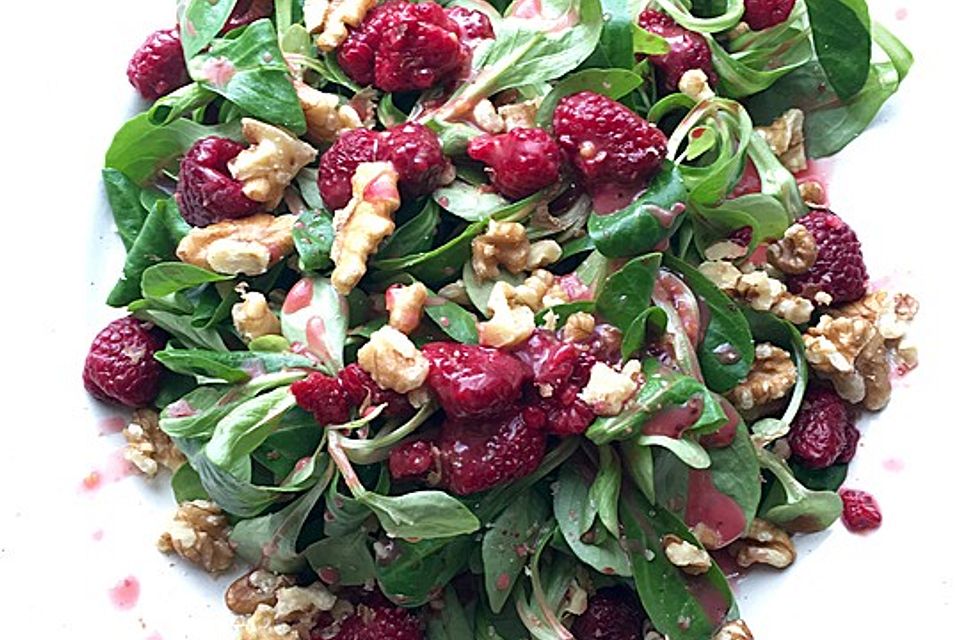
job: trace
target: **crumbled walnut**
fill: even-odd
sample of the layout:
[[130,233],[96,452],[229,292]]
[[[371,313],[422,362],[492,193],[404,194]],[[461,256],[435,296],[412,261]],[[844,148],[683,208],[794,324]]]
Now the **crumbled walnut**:
[[771,278],[765,271],[755,271],[750,273],[746,273],[741,276],[736,287],[736,293],[754,309],[762,311],[771,310],[774,304],[781,299],[786,291],[785,285],[777,279]]
[[743,537],[732,544],[727,548],[730,555],[734,557],[740,567],[747,568],[755,564],[765,564],[779,569],[783,569],[791,565],[796,558],[796,551],[792,541],[786,532],[769,522],[756,517],[752,522],[750,527]]
[[592,408],[595,413],[602,416],[614,416],[620,414],[625,404],[633,397],[637,389],[636,370],[635,366],[625,367],[620,373],[601,361],[592,366],[588,383],[579,394],[580,398]]
[[457,280],[441,287],[437,292],[438,296],[461,305],[470,305],[470,300],[467,294],[466,287],[462,279]]
[[[816,326],[810,327],[803,336],[806,357],[811,367],[822,377],[829,379],[840,396],[849,402],[856,404],[862,402],[867,394],[867,379],[857,367],[859,357],[878,332],[870,321],[862,317],[835,317],[823,315]],[[877,356],[875,347],[868,352],[868,360],[861,361],[860,365],[870,367],[872,379],[877,363],[871,361]],[[881,390],[875,389],[871,394],[875,403]]]
[[341,131],[362,127],[363,123],[355,108],[349,104],[341,104],[340,97],[336,94],[322,92],[301,81],[295,80],[294,84],[307,125],[306,138],[317,144],[335,141]]
[[149,409],[136,409],[133,414],[131,422],[122,430],[127,443],[123,456],[145,475],[152,477],[156,475],[161,466],[171,471],[175,471],[185,462],[185,458],[166,433],[159,428],[159,417],[156,411]]
[[746,256],[747,252],[747,247],[732,241],[726,240],[722,240],[711,245],[704,250],[704,257],[709,261],[734,260]]
[[265,296],[259,292],[251,291],[241,293],[241,302],[234,304],[231,311],[234,326],[241,338],[247,342],[266,335],[281,335],[281,327],[279,319],[275,313],[270,309]]
[[236,579],[225,592],[225,603],[229,610],[237,614],[246,615],[253,614],[257,607],[262,604],[272,606],[276,604],[277,598],[277,589],[293,585],[291,577],[275,574],[266,570],[256,569]]
[[712,640],[754,640],[752,633],[747,625],[741,618],[737,620],[729,621],[724,624],[713,637]]
[[827,203],[827,195],[823,186],[819,181],[813,180],[809,180],[799,183],[798,187],[800,195],[805,204],[810,207],[824,207]]
[[642,640],[668,640],[665,636],[655,629],[649,619],[645,619],[643,622],[642,631]]
[[793,224],[786,231],[783,238],[767,247],[767,255],[769,263],[785,274],[797,275],[809,271],[815,262],[818,252],[816,241],[811,233],[802,224]]
[[807,168],[807,164],[804,148],[803,128],[804,116],[802,111],[794,108],[787,111],[769,126],[765,127],[755,127],[785,167],[794,174]]
[[893,357],[899,372],[904,373],[913,369],[917,366],[919,361],[917,345],[908,338],[904,338],[898,341],[894,349]]
[[179,243],[176,254],[181,261],[226,275],[246,274],[251,276],[264,274],[269,267],[278,263],[294,249],[292,229],[297,217],[288,214],[275,217],[264,212],[244,218],[221,221],[202,228],[193,228]]
[[539,100],[528,100],[522,102],[500,105],[497,110],[504,123],[505,129],[508,132],[518,128],[531,128],[536,126],[536,115],[539,108]]
[[277,620],[285,622],[293,622],[299,615],[314,613],[321,611],[330,611],[336,603],[337,598],[327,590],[321,582],[315,582],[307,587],[292,586],[279,589],[276,593],[275,615]]
[[745,302],[752,308],[758,311],[770,311],[779,317],[795,324],[802,324],[809,321],[813,311],[813,305],[809,300],[789,293],[783,283],[762,270],[754,270],[744,274],[733,263],[722,261],[706,261],[699,266],[699,271],[712,282],[727,293]]
[[232,176],[243,183],[243,193],[252,200],[263,203],[269,211],[276,208],[282,199],[284,191],[303,167],[315,159],[317,153],[316,149],[279,128],[251,118],[242,118],[242,130],[244,137],[252,144],[227,163]]
[[892,385],[890,379],[890,366],[887,357],[887,352],[883,337],[878,330],[862,349],[855,362],[855,368],[864,381],[864,396],[861,404],[869,410],[875,411],[882,409],[889,401],[892,390]]
[[233,564],[234,550],[228,539],[229,522],[219,506],[207,500],[196,500],[181,504],[167,530],[160,537],[157,544],[159,550],[165,553],[173,552],[213,573],[224,571]]
[[328,12],[330,7],[330,0],[304,0],[302,9],[304,25],[309,33],[314,34],[321,31]]
[[548,271],[542,269],[538,269],[525,279],[523,283],[517,286],[512,289],[512,294],[515,299],[535,311],[537,311],[543,308],[543,300],[547,293],[554,283],[554,275]]
[[918,310],[919,304],[913,297],[907,294],[898,294],[892,295],[886,291],[881,290],[868,294],[859,300],[842,306],[830,313],[835,316],[850,317],[860,317],[874,324],[885,340],[897,340],[906,335],[908,324],[914,317]]
[[395,223],[392,216],[401,203],[397,187],[398,175],[390,162],[360,163],[352,179],[352,199],[344,208],[335,212],[333,224],[335,233],[331,254],[335,267],[331,275],[332,284],[337,291],[345,296],[350,292],[366,272],[366,262],[369,255],[375,252],[380,242],[394,231]]
[[707,572],[712,567],[712,561],[708,552],[701,548],[688,542],[673,534],[663,536],[662,543],[665,554],[670,563],[679,568],[689,575],[700,575]]
[[756,409],[786,396],[796,383],[797,377],[797,370],[788,352],[769,343],[760,343],[755,346],[755,359],[747,378],[730,391],[727,396],[738,410],[745,411]]
[[[515,288],[506,282],[500,281],[495,284],[487,303],[488,309],[492,314],[489,320],[478,324],[479,340],[481,345],[500,348],[516,346],[528,338],[536,328],[534,310],[523,302],[517,292],[522,286]],[[544,282],[536,278],[529,278],[527,282],[534,280]],[[534,287],[527,287],[531,293],[535,291]]]
[[526,270],[537,270],[556,262],[562,257],[562,248],[556,241],[547,239],[538,241],[531,244],[526,266]]
[[680,92],[698,102],[711,99],[716,95],[709,84],[709,80],[705,72],[698,68],[694,68],[688,70],[683,73],[678,83],[678,88]]
[[397,285],[391,286],[386,293],[386,307],[389,312],[389,325],[405,334],[409,334],[419,326],[424,307],[428,297],[428,290],[422,283],[417,282],[407,286]]
[[518,274],[526,269],[530,250],[530,244],[522,224],[514,222],[500,222],[491,220],[486,231],[472,240],[472,266],[477,278],[482,281],[496,278],[500,274],[499,265],[504,266],[510,273]]
[[596,325],[596,319],[592,314],[585,312],[576,312],[568,316],[563,328],[563,339],[567,341],[577,342],[584,341],[591,337]]
[[246,619],[240,629],[239,640],[301,640],[300,634],[288,624],[277,622],[273,608],[265,604],[260,604],[252,615]]
[[390,326],[384,326],[373,333],[368,343],[361,347],[357,355],[357,363],[365,371],[383,388],[406,394],[423,385],[429,371],[429,362],[410,340],[407,336]]
[[814,296],[814,301],[820,306],[829,306],[833,303],[833,298],[831,294],[823,291],[817,291]]
[[376,5],[376,0],[330,0],[329,5],[323,13],[322,21],[318,22],[316,16],[321,14],[322,4],[326,4],[326,0],[318,0],[316,9],[312,10],[311,21],[306,25],[309,31],[316,34],[315,43],[318,49],[323,52],[331,52],[345,40],[348,34],[346,27],[357,27],[363,20],[368,11]]
[[493,104],[489,99],[484,98],[477,103],[472,112],[473,118],[477,125],[484,131],[488,133],[495,134],[503,132],[505,127],[504,121]]
[[731,262],[723,261],[714,261],[712,260],[701,263],[698,268],[700,272],[719,288],[728,293],[733,293],[742,274],[740,270]]

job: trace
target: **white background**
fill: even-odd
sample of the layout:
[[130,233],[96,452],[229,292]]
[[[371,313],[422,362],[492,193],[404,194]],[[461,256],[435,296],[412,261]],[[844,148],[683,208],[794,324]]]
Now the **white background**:
[[[6,3],[3,17],[0,163],[2,299],[0,306],[0,562],[0,638],[197,639],[232,638],[231,620],[220,600],[227,579],[215,580],[153,551],[154,541],[173,505],[163,478],[149,487],[135,477],[110,484],[92,495],[78,490],[88,472],[103,468],[122,443],[120,435],[98,436],[98,423],[111,412],[88,401],[79,380],[84,353],[95,331],[119,313],[101,304],[123,260],[98,183],[102,156],[116,127],[140,107],[124,77],[126,61],[148,31],[173,24],[174,2],[105,0],[80,2]],[[922,367],[897,385],[892,406],[869,424],[848,485],[873,490],[883,506],[883,529],[867,537],[853,536],[840,527],[801,542],[798,563],[784,574],[757,573],[737,586],[742,610],[759,640],[958,637],[958,485],[957,354],[960,239],[958,232],[958,74],[956,68],[960,15],[954,2],[874,0],[872,14],[902,36],[918,57],[913,73],[874,127],[834,162],[831,194],[835,209],[853,224],[864,244],[873,277],[916,293],[923,306],[914,334],[921,343]],[[143,586],[138,606],[118,612],[107,597],[111,585],[132,574]],[[888,470],[890,459],[903,463],[901,472]]]

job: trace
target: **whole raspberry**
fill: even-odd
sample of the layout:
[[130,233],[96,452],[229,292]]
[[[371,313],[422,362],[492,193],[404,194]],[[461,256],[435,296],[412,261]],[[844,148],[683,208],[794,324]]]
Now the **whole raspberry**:
[[752,30],[756,31],[769,28],[785,22],[794,8],[795,0],[744,0],[745,10],[743,19]]
[[431,364],[427,384],[436,394],[447,416],[454,418],[476,417],[498,413],[520,398],[522,387],[529,375],[522,362],[509,353],[485,347],[448,342],[437,342],[424,345],[422,352]]
[[326,206],[331,210],[340,209],[347,205],[352,195],[351,179],[358,165],[362,163],[376,161],[380,137],[380,133],[364,128],[358,128],[344,132],[321,157],[319,165],[318,182],[320,192]]
[[312,372],[307,378],[294,382],[291,386],[291,390],[296,399],[298,406],[311,413],[320,425],[342,424],[350,420],[350,403],[346,392],[338,379],[318,372]]
[[482,12],[459,6],[444,9],[448,16],[457,26],[461,42],[470,47],[474,47],[479,40],[492,39],[495,35],[492,24],[488,16]]
[[882,516],[879,505],[873,496],[865,491],[848,489],[840,489],[839,494],[843,502],[843,509],[841,518],[845,526],[852,532],[861,532],[878,529],[882,522]]
[[155,353],[164,347],[167,335],[150,324],[129,316],[113,321],[97,334],[90,347],[83,369],[83,380],[86,390],[99,399],[132,407],[142,407],[150,404],[157,395],[163,367],[154,357]]
[[868,275],[857,234],[841,218],[829,211],[814,210],[796,221],[813,235],[819,252],[813,266],[806,273],[789,276],[787,282],[790,291],[813,301],[818,291],[831,295],[833,303],[853,302],[862,298],[866,292]]
[[154,31],[136,51],[128,64],[127,75],[129,81],[144,99],[155,100],[189,83],[190,79],[187,71],[178,28]]
[[533,128],[516,128],[507,133],[496,135],[484,134],[473,139],[468,143],[467,152],[470,157],[487,165],[493,187],[500,193],[510,198],[521,199],[554,183],[559,179],[560,159],[559,147],[550,135],[541,129]]
[[844,452],[847,442],[847,431],[851,424],[851,416],[844,402],[831,387],[819,386],[808,389],[798,414],[791,425],[788,440],[793,457],[806,467],[814,469],[822,469],[834,464]]
[[837,463],[847,464],[852,461],[856,454],[860,436],[860,432],[851,420],[846,426],[845,433],[845,444],[843,449],[837,459]]
[[378,605],[359,604],[351,615],[344,619],[340,624],[339,632],[330,640],[423,640],[424,637],[419,620],[407,609],[387,604]]
[[366,403],[372,406],[386,404],[385,414],[389,416],[406,416],[412,412],[412,407],[405,396],[394,391],[381,388],[370,375],[355,363],[349,365],[339,372],[338,377],[342,386],[351,405],[359,407]]
[[586,611],[575,619],[572,630],[577,640],[640,640],[642,636],[642,627],[645,615],[637,596],[632,590],[626,587],[610,587],[597,590],[595,595],[589,598]]
[[660,130],[623,105],[607,97],[585,90],[561,99],[554,113],[553,122],[554,132],[560,147],[577,171],[588,190],[595,190],[606,185],[640,186],[658,171],[665,157],[667,138]]
[[424,479],[429,472],[434,469],[437,455],[433,443],[423,440],[419,440],[405,443],[395,448],[390,452],[389,467],[391,477],[400,480],[411,480]]
[[717,78],[713,65],[710,48],[703,36],[695,32],[690,31],[675,23],[668,15],[652,10],[644,10],[638,18],[639,27],[664,38],[670,46],[670,51],[662,55],[650,56],[650,60],[659,72],[661,85],[669,92],[676,91],[683,73],[692,69],[701,69],[707,76],[711,85],[716,86]]
[[536,330],[527,340],[516,348],[513,353],[521,361],[532,371],[534,384],[543,385],[549,385],[556,387],[566,383],[574,373],[580,353],[576,346],[570,343],[561,341],[556,334],[541,328]]
[[403,5],[408,4],[403,0],[389,0],[369,11],[356,29],[351,29],[347,38],[337,50],[337,59],[340,66],[350,79],[361,85],[369,85],[373,83],[375,62],[383,32],[388,24],[401,10]]
[[185,221],[194,226],[201,227],[226,219],[239,218],[254,214],[262,205],[243,194],[242,183],[230,175],[227,164],[244,149],[243,145],[226,138],[211,136],[199,140],[189,149],[181,161],[175,199]]
[[273,0],[238,0],[228,19],[220,33],[224,34],[232,30],[251,23],[262,18],[268,17],[273,14],[274,4]]
[[510,412],[497,418],[459,420],[450,418],[443,424],[438,444],[440,454],[442,486],[459,495],[467,495],[488,489],[502,483],[524,477],[535,470],[545,454],[546,440],[543,430],[545,415],[534,407]]
[[399,175],[399,185],[404,194],[415,196],[426,195],[451,179],[453,175],[452,163],[444,154],[439,138],[434,131],[418,123],[407,123],[390,128],[381,134],[381,138],[377,153],[377,161],[390,161]]

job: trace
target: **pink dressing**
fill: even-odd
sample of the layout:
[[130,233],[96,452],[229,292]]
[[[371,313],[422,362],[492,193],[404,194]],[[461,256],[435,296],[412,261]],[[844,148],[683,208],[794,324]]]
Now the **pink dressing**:
[[108,596],[115,607],[120,610],[129,610],[135,607],[139,599],[140,593],[140,584],[136,577],[129,576],[119,581],[116,585],[109,589]]
[[325,340],[326,336],[326,332],[324,320],[318,316],[314,316],[307,321],[306,328],[307,348],[319,358],[326,360],[330,359],[329,351]]
[[698,601],[712,624],[719,625],[727,615],[728,603],[724,594],[718,589],[704,576],[697,576],[687,581],[687,591]]
[[697,536],[706,539],[703,544],[709,549],[721,548],[738,538],[746,528],[745,517],[741,508],[731,497],[719,491],[714,484],[709,470],[691,470],[689,474],[687,502],[684,517],[686,524],[692,529],[700,529],[706,536]]
[[282,309],[283,314],[292,314],[306,307],[311,303],[313,296],[313,283],[310,279],[304,278],[299,281],[291,288],[286,297]]
[[98,420],[98,430],[100,435],[106,435],[120,433],[127,424],[128,420],[122,416],[109,416]]
[[694,397],[681,405],[662,409],[649,419],[643,426],[642,432],[646,435],[660,435],[674,438],[678,438],[698,420],[703,411],[704,405],[702,398]]
[[212,84],[219,87],[225,87],[238,71],[231,61],[223,57],[217,58],[213,58],[204,63],[200,73],[201,77],[205,79]]

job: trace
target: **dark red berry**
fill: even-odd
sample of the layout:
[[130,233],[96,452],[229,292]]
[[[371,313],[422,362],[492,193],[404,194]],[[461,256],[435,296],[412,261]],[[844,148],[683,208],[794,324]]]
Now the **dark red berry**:
[[744,0],[745,11],[742,18],[752,30],[756,31],[769,28],[785,22],[794,8],[795,0]]
[[632,187],[640,186],[658,171],[665,157],[667,138],[660,130],[623,105],[607,97],[589,91],[585,91],[562,98],[555,111],[553,119],[554,135],[567,158],[576,169],[585,186],[592,190],[611,184]]
[[575,620],[572,630],[577,640],[642,640],[642,628],[645,616],[637,595],[628,587],[609,587],[598,590],[589,600],[586,611]]
[[583,434],[595,420],[596,415],[592,408],[578,396],[580,390],[573,386],[568,385],[556,392],[553,397],[541,399],[538,405],[546,414],[546,429],[549,433],[563,437]]
[[293,383],[290,388],[296,399],[298,406],[311,413],[320,425],[342,424],[350,420],[350,402],[346,392],[338,379],[318,372],[313,372],[306,378]]
[[142,97],[148,100],[155,100],[191,82],[187,71],[178,28],[159,30],[149,35],[128,63],[127,76],[130,82]]
[[268,17],[273,14],[274,4],[273,0],[238,0],[227,21],[220,34],[223,34],[240,27],[251,23],[257,20]]
[[438,452],[433,443],[423,440],[406,442],[390,451],[389,466],[391,477],[400,480],[420,480],[425,478],[427,474],[435,469]]
[[843,502],[842,522],[851,532],[863,532],[879,528],[882,522],[882,516],[879,505],[874,497],[865,491],[848,489],[840,489],[839,494]]
[[851,420],[846,426],[845,433],[845,444],[843,450],[837,459],[837,463],[847,464],[852,461],[856,454],[860,436],[860,432]]
[[438,444],[440,452],[442,486],[459,495],[466,495],[489,489],[499,484],[526,476],[535,470],[545,454],[546,440],[543,430],[545,415],[539,410],[532,407],[520,410],[515,410],[499,417],[482,419],[449,419],[443,424]]
[[406,123],[391,128],[382,133],[377,152],[377,161],[390,161],[399,175],[399,186],[404,194],[415,196],[426,195],[453,178],[452,164],[444,154],[439,138],[434,131],[418,123]]
[[83,380],[86,390],[99,399],[132,407],[142,407],[150,404],[157,395],[163,367],[154,357],[155,353],[165,346],[166,334],[152,325],[129,316],[112,322],[99,332],[92,343],[85,361],[83,372]]
[[491,348],[448,342],[438,342],[424,345],[422,352],[431,364],[427,383],[437,396],[441,406],[449,417],[456,418],[483,416],[501,412],[521,397],[523,383],[529,378],[528,372],[521,361],[508,353]]
[[412,413],[412,407],[405,396],[394,391],[381,388],[372,377],[355,363],[347,366],[339,372],[338,377],[351,405],[358,407],[365,405],[375,406],[386,403],[385,414],[392,416],[404,416]]
[[371,85],[374,81],[375,61],[383,33],[388,23],[406,2],[402,0],[389,0],[369,11],[356,29],[352,29],[346,39],[337,50],[337,59],[340,66],[349,77],[360,85]]
[[387,604],[379,605],[358,604],[351,615],[340,622],[339,632],[332,636],[331,640],[423,640],[424,637],[419,620],[407,609]]
[[230,139],[211,136],[199,140],[189,149],[181,161],[175,199],[185,221],[194,226],[201,227],[223,220],[245,217],[258,211],[262,205],[243,194],[242,183],[231,176],[227,167],[228,163],[244,149],[243,145]]
[[798,414],[792,423],[788,439],[793,458],[804,466],[814,469],[822,469],[834,464],[843,453],[847,442],[846,433],[851,424],[851,416],[844,402],[831,387],[817,386],[808,389]]
[[495,37],[492,24],[488,16],[484,13],[459,6],[445,8],[448,17],[456,24],[461,42],[470,47],[475,46],[478,41]]
[[705,38],[698,33],[688,30],[677,24],[668,15],[649,9],[642,12],[638,19],[639,26],[647,31],[664,38],[670,46],[670,52],[662,55],[650,56],[651,63],[657,68],[663,88],[670,92],[676,91],[681,77],[687,71],[693,69],[701,69],[707,76],[711,85],[716,86],[717,78],[713,65],[710,48]]
[[496,135],[484,134],[473,139],[468,143],[467,152],[470,157],[487,165],[493,187],[500,193],[510,198],[521,199],[556,182],[559,178],[560,160],[559,148],[551,136],[541,129],[516,128],[507,133]]
[[321,157],[319,165],[318,182],[320,193],[327,207],[332,210],[344,208],[350,200],[352,193],[351,179],[358,165],[362,163],[376,161],[380,137],[380,133],[364,128],[358,128],[344,132]]
[[865,296],[868,275],[859,240],[853,229],[834,213],[823,210],[814,210],[797,220],[814,236],[818,251],[817,258],[810,270],[802,274],[789,276],[787,281],[790,291],[814,301],[817,293],[822,292],[831,295],[833,303],[853,302]]
[[729,235],[728,239],[732,242],[743,247],[749,247],[752,240],[753,230],[749,225],[735,230]]
[[537,329],[528,339],[514,350],[514,355],[530,369],[533,375],[533,381],[539,385],[549,385],[556,387],[566,383],[573,374],[581,351],[572,343],[561,341],[555,333],[542,329]]

